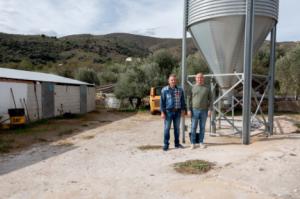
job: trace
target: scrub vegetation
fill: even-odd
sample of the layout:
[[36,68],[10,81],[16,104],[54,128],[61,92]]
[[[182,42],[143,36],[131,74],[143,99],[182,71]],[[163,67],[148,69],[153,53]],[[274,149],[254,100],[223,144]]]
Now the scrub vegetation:
[[202,174],[207,172],[212,169],[215,165],[216,164],[203,160],[188,160],[188,161],[177,163],[176,163],[173,165],[175,170],[180,173],[187,174]]
[[154,150],[161,150],[162,148],[162,146],[158,145],[142,145],[144,146],[140,146],[137,148],[143,151]]
[[[137,113],[127,113],[119,112],[115,113],[104,110],[99,110],[83,115],[67,115],[55,118],[50,119],[46,119],[31,123],[24,126],[18,128],[16,127],[12,129],[0,129],[0,155],[2,154],[9,153],[22,150],[27,148],[35,144],[49,144],[58,142],[57,146],[71,146],[72,144],[63,141],[69,137],[74,136],[83,132],[89,129],[95,128],[109,124],[114,121],[128,117]],[[93,135],[83,135],[81,139],[88,140],[92,139],[97,135],[91,134]],[[110,120],[103,120],[103,118],[110,118]]]
[[[123,99],[127,98],[131,102],[136,99],[138,107],[142,98],[148,95],[151,86],[161,86],[166,84],[168,74],[174,73],[180,76],[181,52],[181,39],[164,39],[128,34],[116,34],[100,35],[96,36],[92,35],[73,35],[59,38],[42,35],[31,36],[15,35],[0,33],[0,67],[6,67],[26,70],[48,72],[71,78],[75,78],[84,81],[98,85],[115,84],[115,93],[117,97]],[[276,95],[287,96],[292,96],[297,99],[300,94],[300,66],[300,44],[297,42],[282,42],[277,44],[276,55]],[[191,39],[188,39],[188,43],[187,74],[194,74],[198,72],[208,73],[209,70],[206,62],[193,43]],[[254,57],[253,64],[253,73],[267,75],[268,73],[270,54],[270,44],[267,40]],[[125,61],[127,57],[131,57],[132,61]]]

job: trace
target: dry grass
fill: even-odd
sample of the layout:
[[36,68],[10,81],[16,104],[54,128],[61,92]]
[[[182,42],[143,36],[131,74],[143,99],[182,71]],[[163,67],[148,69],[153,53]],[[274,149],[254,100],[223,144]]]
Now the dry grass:
[[9,153],[12,148],[13,148],[13,143],[16,142],[12,139],[7,139],[9,140],[3,139],[4,140],[0,139],[0,153]]
[[162,149],[162,146],[156,145],[142,145],[144,146],[140,146],[137,148],[143,151],[154,150]]
[[60,146],[67,147],[72,146],[75,144],[71,142],[66,140],[62,140],[64,141],[59,141],[56,145],[56,146]]
[[215,165],[216,164],[203,160],[188,160],[188,161],[177,163],[176,162],[173,166],[176,171],[180,173],[187,174],[202,174],[207,172],[212,169]]
[[[22,150],[31,146],[37,143],[49,144],[69,137],[74,136],[83,132],[88,128],[95,128],[133,115],[132,113],[124,113],[120,112],[114,113],[110,113],[105,110],[100,109],[84,115],[80,115],[68,114],[55,118],[51,119],[43,119],[26,125],[21,128],[7,129],[0,129],[0,155],[3,153],[8,153]],[[93,139],[89,136],[83,139]]]
[[96,136],[94,135],[85,135],[87,136],[82,136],[82,138],[87,140],[92,139]]
[[60,131],[58,135],[60,136],[69,135],[73,134],[74,130],[72,129],[65,129],[61,131]]

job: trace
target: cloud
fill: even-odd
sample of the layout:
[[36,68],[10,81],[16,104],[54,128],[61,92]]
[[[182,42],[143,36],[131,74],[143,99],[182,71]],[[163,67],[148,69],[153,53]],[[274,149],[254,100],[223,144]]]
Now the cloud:
[[164,1],[158,0],[145,0],[141,1],[129,0],[119,0],[119,4],[123,9],[118,11],[119,18],[113,26],[111,27],[110,32],[123,32],[125,31],[131,33],[142,33],[146,35],[152,36],[163,37],[180,37],[182,28],[182,5],[181,0]]
[[[95,34],[106,34],[116,32],[124,32],[158,37],[181,38],[182,32],[183,0],[87,0],[28,0],[24,1],[16,0],[0,0],[0,31],[3,32],[19,34],[42,34],[62,36],[66,35],[86,33]],[[280,0],[280,14],[278,28],[278,41],[300,40],[300,27],[297,20],[300,19],[300,13],[298,9],[300,6],[300,0]]]
[[27,34],[33,34],[48,33],[62,35],[77,33],[81,33],[93,31],[90,27],[102,14],[100,5],[101,1],[97,0],[91,0],[87,1],[83,0],[66,0],[62,1],[54,0],[43,0],[45,1],[33,0],[22,1],[14,0],[8,1],[0,1],[0,25],[1,31],[10,33]]

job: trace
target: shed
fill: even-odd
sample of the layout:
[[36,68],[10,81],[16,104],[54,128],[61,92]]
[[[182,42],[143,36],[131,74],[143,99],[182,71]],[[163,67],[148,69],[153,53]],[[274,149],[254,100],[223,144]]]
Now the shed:
[[29,119],[26,121],[34,121],[40,119],[55,117],[66,113],[83,114],[91,111],[95,109],[95,86],[92,84],[52,74],[4,68],[0,68],[0,123],[8,122],[9,115],[8,114],[8,109],[15,108],[24,108],[26,116]]

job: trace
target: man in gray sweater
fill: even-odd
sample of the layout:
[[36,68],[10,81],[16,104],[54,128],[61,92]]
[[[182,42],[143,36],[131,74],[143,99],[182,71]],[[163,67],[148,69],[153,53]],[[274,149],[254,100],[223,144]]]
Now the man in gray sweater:
[[191,149],[195,149],[196,139],[196,132],[198,124],[199,122],[199,128],[200,148],[205,148],[204,142],[205,128],[206,121],[208,116],[210,116],[211,112],[210,110],[212,101],[211,98],[211,94],[210,89],[205,86],[204,83],[204,77],[202,73],[198,73],[195,78],[196,82],[196,83],[192,88],[190,95],[189,93],[188,104],[188,114],[191,118],[192,116],[191,137]]

